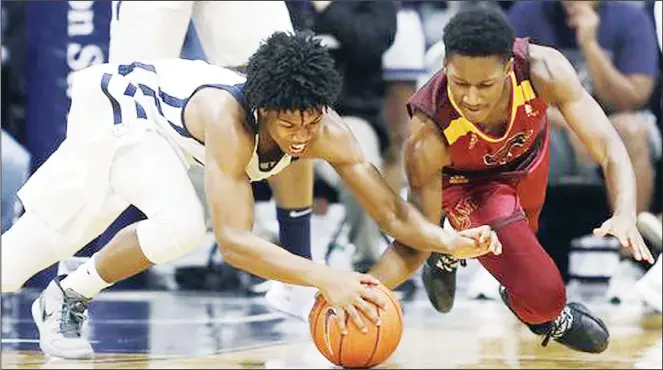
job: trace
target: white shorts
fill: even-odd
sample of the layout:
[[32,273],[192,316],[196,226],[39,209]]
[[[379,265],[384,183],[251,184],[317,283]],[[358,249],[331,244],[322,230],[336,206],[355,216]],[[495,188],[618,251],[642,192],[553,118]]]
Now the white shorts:
[[247,63],[249,58],[257,49],[260,42],[276,31],[293,31],[288,9],[283,1],[202,1],[113,1],[112,14],[110,29],[110,45],[109,58],[110,62],[125,63],[146,59],[179,58],[189,24],[192,19],[205,52],[210,63],[223,66],[238,66]]
[[[120,123],[116,123],[113,107],[106,92],[113,96],[122,111],[136,110],[136,100],[123,94],[126,85],[121,76],[114,75],[105,93],[101,88],[102,74],[117,71],[117,66],[102,64],[76,72],[72,86],[72,102],[67,123],[67,137],[60,146],[30,178],[18,194],[26,210],[62,234],[68,243],[84,245],[99,235],[132,203],[150,218],[172,215],[202,220],[202,207],[187,173],[187,166],[178,152],[160,132],[157,125],[149,119],[135,119]],[[141,102],[147,111],[151,109],[149,101]]]
[[397,31],[394,42],[390,48],[385,53],[382,60],[383,68],[383,75],[386,81],[415,81],[426,73],[424,61],[425,49],[425,37],[421,20],[419,14],[415,9],[400,9],[397,14]]

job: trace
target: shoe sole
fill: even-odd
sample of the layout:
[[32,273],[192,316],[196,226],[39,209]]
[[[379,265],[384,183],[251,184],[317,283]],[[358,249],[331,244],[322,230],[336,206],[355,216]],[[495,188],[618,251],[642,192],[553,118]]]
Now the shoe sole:
[[87,352],[81,352],[79,353],[73,352],[66,355],[62,355],[61,352],[48,345],[48,343],[42,340],[42,328],[44,323],[41,318],[41,310],[39,306],[39,297],[33,303],[31,309],[31,313],[34,321],[38,329],[40,338],[39,339],[39,345],[41,350],[47,355],[53,357],[65,359],[88,359],[93,357],[93,353]]

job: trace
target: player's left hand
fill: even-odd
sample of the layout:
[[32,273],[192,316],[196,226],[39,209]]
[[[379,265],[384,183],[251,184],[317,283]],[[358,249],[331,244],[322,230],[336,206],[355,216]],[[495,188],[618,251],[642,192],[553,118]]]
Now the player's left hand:
[[652,264],[654,263],[654,259],[638,230],[636,224],[636,216],[631,217],[626,215],[619,215],[615,214],[613,217],[605,221],[600,227],[593,230],[594,235],[599,236],[604,236],[611,235],[617,238],[623,247],[628,248],[637,261],[645,260]]

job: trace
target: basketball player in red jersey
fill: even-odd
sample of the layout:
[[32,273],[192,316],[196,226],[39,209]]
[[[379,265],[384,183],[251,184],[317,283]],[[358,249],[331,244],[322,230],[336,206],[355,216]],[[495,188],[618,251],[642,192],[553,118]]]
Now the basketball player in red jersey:
[[[614,206],[614,215],[593,232],[598,236],[613,235],[639,260],[654,261],[636,227],[635,186],[633,169],[623,144],[601,108],[583,88],[571,64],[557,50],[531,44],[525,39],[516,39],[508,21],[497,11],[476,7],[457,14],[445,27],[446,65],[412,96],[407,106],[411,119],[411,131],[404,153],[411,198],[431,221],[441,222],[444,213],[456,231],[487,223],[496,231],[503,247],[501,256],[485,255],[477,259],[501,284],[500,292],[505,303],[535,334],[544,335],[544,347],[551,338],[573,349],[586,352],[603,352],[608,345],[609,333],[604,323],[580,303],[566,303],[565,286],[558,269],[536,238],[539,214],[544,203],[548,172],[548,144],[549,130],[545,110],[550,106],[557,107],[603,169]],[[420,251],[395,243],[370,272],[392,289],[424,262],[423,279],[430,300],[438,311],[446,312],[451,309],[455,292],[455,273],[458,261],[450,256]]]

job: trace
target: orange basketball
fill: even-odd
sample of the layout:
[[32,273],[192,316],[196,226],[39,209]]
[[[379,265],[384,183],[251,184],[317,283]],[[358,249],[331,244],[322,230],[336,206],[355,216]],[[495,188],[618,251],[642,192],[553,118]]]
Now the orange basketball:
[[368,333],[362,333],[351,318],[347,317],[346,325],[348,332],[345,336],[341,335],[336,322],[336,316],[322,295],[318,296],[309,316],[309,320],[311,335],[317,348],[328,360],[337,365],[346,368],[369,368],[381,364],[392,354],[399,344],[402,334],[402,314],[401,307],[398,301],[386,287],[381,285],[370,287],[374,289],[378,289],[387,301],[386,309],[379,309],[378,312],[381,319],[381,326],[376,326],[370,319],[360,312],[363,320],[368,329]]

